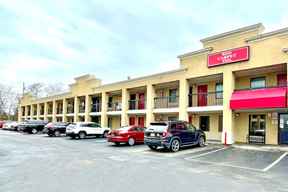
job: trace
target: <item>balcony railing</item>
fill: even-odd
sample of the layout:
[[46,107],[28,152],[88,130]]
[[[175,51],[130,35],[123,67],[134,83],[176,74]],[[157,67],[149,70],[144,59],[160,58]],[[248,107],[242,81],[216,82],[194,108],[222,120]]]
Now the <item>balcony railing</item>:
[[74,112],[74,107],[67,107],[67,114],[75,113]]
[[85,113],[85,106],[80,105],[79,108],[79,113]]
[[145,109],[146,105],[146,101],[143,99],[141,100],[131,100],[127,101],[129,102],[129,110],[141,110]]
[[56,114],[62,114],[63,112],[63,108],[61,107],[62,108],[57,108],[56,110]]
[[107,111],[121,111],[122,110],[122,106],[120,102],[109,102],[108,105]]
[[101,103],[93,103],[91,106],[91,112],[101,112]]
[[286,86],[286,83],[282,83],[282,84],[270,86],[260,87],[256,88],[246,87],[235,89],[234,91],[250,90],[267,89],[272,88],[281,88],[288,87],[288,82]]
[[193,107],[210,106],[223,105],[223,91],[218,91],[220,92],[209,92],[205,93],[189,94],[188,99],[189,97],[189,107]]
[[179,97],[177,96],[170,96],[166,97],[158,97],[154,98],[154,108],[174,108],[179,106]]
[[48,109],[47,114],[50,115],[54,112],[53,111],[52,109]]

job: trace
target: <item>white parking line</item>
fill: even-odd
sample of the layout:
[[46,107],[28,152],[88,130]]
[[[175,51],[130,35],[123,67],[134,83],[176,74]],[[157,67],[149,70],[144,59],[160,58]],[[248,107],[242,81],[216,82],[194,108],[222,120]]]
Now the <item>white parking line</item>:
[[235,168],[249,170],[260,172],[261,172],[264,170],[252,168],[239,166],[228,164],[222,163],[218,163],[207,161],[200,160],[194,159],[187,159],[185,160],[196,162],[204,163],[213,165],[218,166],[230,167]]
[[281,155],[278,159],[273,162],[268,166],[261,171],[265,172],[268,171],[270,169],[281,161],[288,153],[288,152],[285,152],[285,153]]
[[186,160],[194,159],[200,157],[208,155],[216,152],[224,150],[230,148],[228,147],[225,147],[215,150],[204,153],[190,157],[183,158]]

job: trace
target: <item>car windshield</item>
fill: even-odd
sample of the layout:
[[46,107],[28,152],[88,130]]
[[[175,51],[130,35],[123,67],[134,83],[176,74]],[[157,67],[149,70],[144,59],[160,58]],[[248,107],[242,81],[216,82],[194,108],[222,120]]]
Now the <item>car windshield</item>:
[[168,128],[168,125],[165,123],[151,123],[149,127],[148,126],[147,131],[153,131],[151,130],[158,132],[162,132]]

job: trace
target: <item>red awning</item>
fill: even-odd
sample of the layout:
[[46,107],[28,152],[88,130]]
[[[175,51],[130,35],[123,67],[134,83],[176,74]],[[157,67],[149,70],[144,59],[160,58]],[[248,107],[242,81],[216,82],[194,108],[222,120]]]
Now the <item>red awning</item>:
[[245,109],[249,109],[270,108],[283,108],[287,107],[287,88],[281,87],[282,88],[277,87],[279,88],[268,88],[249,90],[242,90],[234,91],[231,98],[230,103],[230,108],[234,110]]

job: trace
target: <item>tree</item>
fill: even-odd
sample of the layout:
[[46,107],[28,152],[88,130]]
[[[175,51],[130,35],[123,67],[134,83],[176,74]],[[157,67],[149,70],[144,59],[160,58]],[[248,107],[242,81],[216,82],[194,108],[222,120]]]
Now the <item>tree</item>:
[[0,115],[1,119],[15,119],[17,116],[17,110],[20,99],[20,95],[18,91],[17,93],[17,90],[11,86],[0,84]]
[[57,94],[59,94],[59,93],[64,91],[64,85],[61,83],[56,83],[54,84],[49,84],[45,86],[43,92],[44,92],[44,96],[49,96]]
[[32,96],[37,98],[38,97],[42,97],[44,85],[43,83],[34,83],[30,85],[26,88],[24,88],[24,90],[26,93],[30,93]]
[[42,83],[34,83],[25,88],[25,93],[29,93],[33,96],[37,98],[41,97],[45,97],[50,96],[56,94],[60,92],[63,92],[64,88],[64,85],[61,83],[46,84]]

